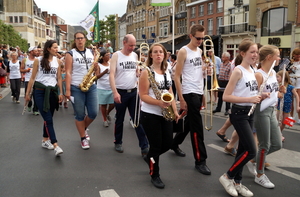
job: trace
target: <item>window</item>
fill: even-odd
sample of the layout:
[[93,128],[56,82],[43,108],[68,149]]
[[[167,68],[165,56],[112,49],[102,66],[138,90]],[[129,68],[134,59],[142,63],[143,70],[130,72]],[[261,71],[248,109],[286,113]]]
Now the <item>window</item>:
[[213,35],[213,19],[208,19],[208,27],[207,34],[209,35]]
[[213,3],[211,2],[212,3],[208,3],[208,15],[214,14],[213,13]]
[[249,10],[249,6],[244,6],[244,22],[247,23],[248,23]]
[[191,23],[191,27],[193,25],[195,25],[195,21],[192,21]]
[[263,13],[261,29],[262,29],[262,36],[274,36],[287,35],[291,35],[292,23],[287,21],[287,8],[276,8],[267,11]]
[[204,16],[204,5],[199,5],[199,8],[198,13],[199,11],[198,15],[200,16]]
[[204,26],[204,20],[199,20],[198,23],[199,24],[203,26]]
[[19,22],[22,23],[23,23],[23,16],[19,16]]
[[222,27],[223,23],[223,17],[217,17],[217,33],[215,34],[219,35],[220,33],[219,29],[221,25]]
[[11,16],[9,16],[9,22],[12,23],[13,23],[13,17]]
[[192,7],[191,12],[191,18],[195,18],[196,16],[196,7]]
[[217,12],[219,13],[223,12],[223,0],[218,0],[217,5]]
[[179,12],[185,12],[186,10],[185,5],[185,1],[181,1],[179,5],[179,10],[178,8]]

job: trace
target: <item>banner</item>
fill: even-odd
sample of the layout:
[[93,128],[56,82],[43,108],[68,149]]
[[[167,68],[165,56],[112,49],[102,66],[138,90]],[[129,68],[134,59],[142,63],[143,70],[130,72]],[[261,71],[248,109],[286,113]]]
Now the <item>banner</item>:
[[171,5],[171,1],[173,0],[152,0],[151,2],[151,6],[170,6]]
[[80,24],[87,32],[87,36],[88,40],[93,40],[93,42],[99,42],[99,2],[98,0],[96,4],[94,7],[87,17],[83,20],[80,23]]

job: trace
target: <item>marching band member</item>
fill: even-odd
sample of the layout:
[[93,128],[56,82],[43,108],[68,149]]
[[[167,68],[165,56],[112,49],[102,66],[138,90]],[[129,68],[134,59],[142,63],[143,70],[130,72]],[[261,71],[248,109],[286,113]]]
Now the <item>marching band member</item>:
[[[210,169],[206,165],[207,154],[204,142],[203,126],[202,119],[200,112],[200,109],[202,105],[203,89],[203,70],[206,68],[202,64],[201,56],[202,52],[198,47],[201,45],[204,39],[204,34],[205,28],[201,25],[194,25],[190,27],[190,35],[189,33],[190,40],[189,44],[181,48],[178,54],[177,63],[175,74],[175,83],[177,92],[180,102],[180,108],[187,111],[187,115],[185,119],[185,132],[177,133],[175,137],[173,142],[172,149],[176,152],[182,151],[179,149],[178,145],[183,142],[184,139],[189,131],[191,136],[191,140],[195,161],[195,168],[201,173],[206,175],[210,175],[211,173]],[[182,77],[182,84],[181,81],[181,75]]]
[[[66,92],[65,96],[72,102],[73,108],[75,112],[75,123],[81,139],[81,147],[86,150],[90,148],[89,142],[90,138],[87,132],[88,126],[93,122],[96,117],[98,113],[98,107],[97,88],[96,84],[92,84],[88,90],[89,91],[84,92],[79,88],[79,84],[81,84],[84,78],[87,74],[93,63],[94,65],[94,70],[96,74],[99,74],[98,63],[94,61],[94,57],[93,52],[85,47],[86,39],[85,33],[80,32],[74,33],[74,43],[72,47],[73,49],[66,54],[65,66],[66,72]],[[84,112],[87,111],[87,114]]]
[[[172,83],[170,74],[167,69],[167,52],[165,48],[160,44],[153,44],[150,48],[146,65],[150,70],[143,70],[140,77],[139,84],[139,94],[142,101],[141,114],[141,122],[148,138],[150,147],[149,151],[147,155],[144,159],[149,164],[151,179],[153,185],[158,188],[164,188],[165,186],[163,182],[161,181],[159,173],[159,160],[160,156],[171,148],[173,135],[173,122],[165,119],[162,114],[162,108],[166,108],[171,105],[177,119],[179,116],[176,109],[175,99],[170,103],[165,102],[156,98],[155,91],[167,91],[172,94]],[[150,74],[153,80],[156,82],[148,82],[152,79],[147,80]],[[153,83],[157,83],[157,89],[154,87]]]
[[239,136],[239,141],[238,150],[234,162],[227,172],[222,175],[219,180],[228,194],[232,196],[238,196],[238,193],[244,196],[253,196],[253,193],[248,188],[241,184],[242,178],[242,171],[245,164],[256,156],[256,146],[253,134],[253,113],[248,117],[248,112],[250,111],[252,104],[260,102],[261,96],[257,96],[258,90],[257,82],[253,70],[250,65],[256,64],[256,62],[258,55],[258,48],[256,43],[249,39],[244,39],[239,46],[240,55],[243,59],[241,64],[236,66],[232,73],[223,95],[223,100],[227,102],[233,103],[231,114],[229,116],[230,120]]
[[[136,116],[135,112],[137,92],[136,84],[137,68],[137,55],[133,51],[136,45],[136,40],[134,36],[129,34],[124,37],[123,42],[123,46],[122,50],[114,53],[110,61],[110,84],[113,92],[115,108],[116,108],[116,113],[115,130],[114,134],[115,138],[115,150],[120,153],[123,153],[124,150],[122,145],[123,131],[123,124],[126,111],[127,107],[132,120],[135,122]],[[142,156],[145,156],[148,152],[148,141],[142,126],[138,124],[135,130],[138,138]]]
[[43,54],[43,56],[38,58],[34,60],[31,78],[29,80],[25,98],[29,102],[31,98],[31,91],[33,86],[33,96],[39,111],[44,120],[43,130],[43,134],[42,147],[48,149],[54,149],[55,156],[58,156],[64,152],[58,145],[54,128],[53,123],[53,117],[55,109],[58,110],[59,102],[63,101],[63,95],[61,94],[58,97],[58,87],[61,93],[62,91],[62,87],[61,68],[61,61],[55,57],[58,50],[58,46],[55,40],[50,40],[45,43]]
[[256,132],[258,141],[258,152],[256,158],[256,168],[257,174],[255,177],[255,182],[260,185],[267,188],[274,188],[274,185],[268,178],[264,173],[265,165],[264,167],[266,155],[270,154],[280,149],[282,145],[281,138],[281,134],[276,116],[276,110],[275,106],[278,100],[277,95],[279,88],[278,83],[276,77],[276,73],[273,69],[269,77],[268,76],[269,70],[272,69],[272,64],[275,60],[277,64],[280,59],[280,53],[278,47],[271,45],[266,45],[259,49],[259,62],[258,69],[255,74],[257,82],[259,88],[265,80],[267,80],[264,87],[263,92],[263,97],[272,95],[270,99],[275,101],[267,107],[262,112],[261,109],[262,103],[258,103],[256,108],[254,112],[254,127],[256,128]]

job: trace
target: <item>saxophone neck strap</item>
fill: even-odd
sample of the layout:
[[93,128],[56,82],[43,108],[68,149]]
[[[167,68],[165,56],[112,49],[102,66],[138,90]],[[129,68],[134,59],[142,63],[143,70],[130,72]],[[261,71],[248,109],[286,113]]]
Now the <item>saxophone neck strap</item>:
[[[164,72],[164,87],[162,89],[168,90],[168,86],[166,72]],[[150,69],[154,79],[155,79],[155,73],[153,68],[151,65]]]
[[86,69],[88,70],[88,66],[86,58],[86,48],[84,48],[84,51],[79,51],[77,47],[76,50],[81,56],[82,56],[84,60],[86,65]]

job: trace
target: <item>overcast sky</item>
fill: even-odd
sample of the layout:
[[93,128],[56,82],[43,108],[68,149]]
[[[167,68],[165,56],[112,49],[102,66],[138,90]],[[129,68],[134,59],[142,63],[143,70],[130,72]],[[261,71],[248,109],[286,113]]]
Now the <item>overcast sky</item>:
[[[34,0],[39,8],[43,11],[47,11],[50,15],[55,14],[65,20],[66,24],[74,25],[78,25],[81,20],[85,19],[93,8],[97,2],[97,0],[49,0],[51,1],[43,0]],[[107,16],[111,14],[117,14],[120,18],[126,12],[127,4],[128,0],[99,0],[99,19],[102,20]]]

